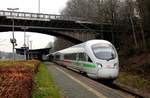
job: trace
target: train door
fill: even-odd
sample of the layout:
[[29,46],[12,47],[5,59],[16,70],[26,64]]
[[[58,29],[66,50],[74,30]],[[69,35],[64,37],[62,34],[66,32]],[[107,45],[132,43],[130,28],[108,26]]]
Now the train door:
[[78,69],[79,69],[80,62],[79,59],[79,54],[77,52],[75,58],[76,56],[76,59],[74,65],[75,68]]
[[78,59],[79,57],[78,64],[79,62],[78,67],[79,70],[80,68],[80,71],[83,71],[84,67],[84,65],[86,62],[86,54],[84,53],[79,53],[78,56],[79,54]]

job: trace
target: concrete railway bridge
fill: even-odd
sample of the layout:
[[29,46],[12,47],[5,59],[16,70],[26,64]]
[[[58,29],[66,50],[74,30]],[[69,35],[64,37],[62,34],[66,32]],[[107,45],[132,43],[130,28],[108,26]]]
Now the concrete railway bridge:
[[61,36],[67,39],[71,38],[72,39],[80,42],[81,41],[85,41],[94,37],[90,35],[94,35],[101,32],[105,29],[105,32],[109,32],[111,25],[109,24],[103,24],[93,23],[83,19],[82,18],[74,17],[60,15],[48,14],[30,13],[24,12],[20,12],[4,11],[0,10],[0,32],[7,31],[12,31],[12,21],[14,18],[14,25],[15,31],[24,31],[23,28],[27,28],[26,31],[32,32],[36,32],[45,34],[57,36]]
[[[51,35],[58,37],[69,42],[69,41],[75,44],[91,39],[94,39],[96,35],[100,35],[102,39],[104,36],[104,39],[113,39],[113,37],[111,33],[113,25],[109,23],[102,23],[102,24],[90,22],[84,19],[76,17],[65,16],[61,15],[48,14],[36,13],[19,12],[11,11],[6,11],[0,10],[0,32],[12,31],[13,26],[14,27],[14,31],[23,31],[34,32]],[[14,26],[11,24],[13,24],[12,20],[14,20]]]

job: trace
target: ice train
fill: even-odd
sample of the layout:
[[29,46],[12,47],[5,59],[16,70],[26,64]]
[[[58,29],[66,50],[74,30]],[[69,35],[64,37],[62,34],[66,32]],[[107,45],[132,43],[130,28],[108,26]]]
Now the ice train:
[[114,80],[118,77],[119,70],[119,66],[118,55],[116,50],[114,46],[109,42],[105,40],[90,40],[88,41],[74,46],[58,51],[53,53],[48,56],[53,56],[53,61],[60,65],[67,66],[65,67],[73,69],[82,73],[86,73],[89,77],[96,79]]

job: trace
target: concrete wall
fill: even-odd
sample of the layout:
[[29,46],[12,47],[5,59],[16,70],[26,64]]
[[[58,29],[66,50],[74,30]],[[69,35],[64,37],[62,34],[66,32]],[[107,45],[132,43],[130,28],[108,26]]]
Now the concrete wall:
[[54,43],[54,47],[53,51],[56,51],[67,48],[74,45],[74,43],[70,41],[66,40],[63,38],[57,38]]

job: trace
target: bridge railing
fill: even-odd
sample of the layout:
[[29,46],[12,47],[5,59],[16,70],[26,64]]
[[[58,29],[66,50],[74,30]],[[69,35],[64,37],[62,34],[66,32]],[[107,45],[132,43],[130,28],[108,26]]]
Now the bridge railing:
[[64,15],[49,14],[36,13],[22,12],[8,11],[0,10],[0,16],[6,16],[8,18],[22,19],[35,20],[40,20],[49,21],[53,19],[54,20],[63,20],[74,21],[78,21],[76,20],[81,21],[85,20],[78,17],[72,17]]

